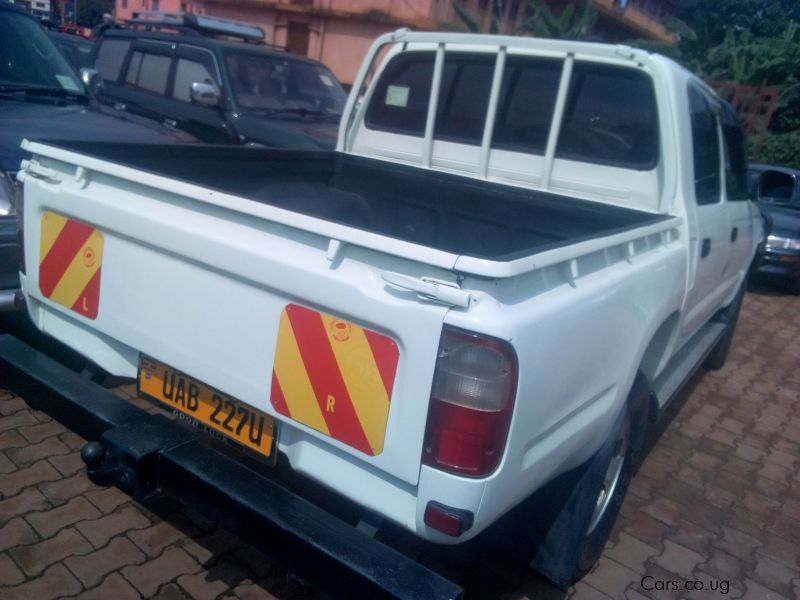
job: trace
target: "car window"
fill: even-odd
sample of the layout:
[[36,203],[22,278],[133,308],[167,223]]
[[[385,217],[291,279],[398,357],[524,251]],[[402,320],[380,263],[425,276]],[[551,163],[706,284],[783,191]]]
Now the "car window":
[[535,59],[509,56],[504,74],[499,106],[494,130],[493,147],[536,154],[543,154],[546,146],[563,65],[563,61],[555,59]]
[[704,94],[695,84],[690,84],[688,89],[693,151],[695,196],[697,204],[702,205],[717,203],[721,198],[719,142],[717,130],[716,119]]
[[375,87],[365,118],[365,125],[372,129],[412,135],[423,135],[425,126],[431,87],[434,55],[428,52],[408,52],[397,57],[387,66]]
[[178,100],[186,102],[191,102],[191,87],[192,83],[199,82],[217,85],[215,78],[205,64],[184,58],[179,58],[177,62],[173,90],[173,97]]
[[761,173],[759,181],[759,197],[780,204],[789,204],[793,198],[796,181],[792,175],[780,171],[768,170]]
[[747,160],[745,142],[738,118],[731,106],[727,104],[723,105],[721,122],[725,153],[725,172],[726,196],[729,201],[744,201],[749,199],[748,179],[747,174]]
[[171,60],[169,56],[142,52],[137,50],[133,52],[126,78],[126,86],[165,95]]
[[130,41],[124,40],[119,40],[105,39],[100,46],[95,61],[95,68],[100,74],[105,81],[116,82],[118,78],[129,47],[130,47]]
[[659,151],[657,108],[652,80],[646,73],[629,68],[578,61],[574,66],[566,105],[556,150],[556,157],[592,163],[610,165],[640,170],[652,169],[658,161]]
[[340,84],[329,70],[322,65],[279,55],[230,51],[224,55],[234,97],[241,108],[269,112],[316,114],[333,117],[340,117],[347,96]]
[[[644,73],[630,69],[578,62],[575,67],[556,153],[557,157],[637,169],[652,169],[658,161],[659,149],[657,111],[652,80]],[[509,57],[504,70],[492,143],[495,148],[539,154],[545,152],[563,65],[562,60],[524,57]],[[494,55],[459,53],[445,56],[436,119],[434,138],[477,145],[481,143],[495,63]],[[388,65],[378,81],[365,118],[366,126],[373,129],[418,136],[424,134],[435,56],[433,52],[408,52],[397,57]]]
[[4,10],[0,22],[0,87],[31,87],[52,88],[80,94],[84,94],[84,88],[75,71],[57,49],[40,25],[32,17]]
[[495,61],[493,56],[462,56],[445,57],[444,71],[437,112],[434,136],[437,139],[474,144],[481,144],[484,129]]

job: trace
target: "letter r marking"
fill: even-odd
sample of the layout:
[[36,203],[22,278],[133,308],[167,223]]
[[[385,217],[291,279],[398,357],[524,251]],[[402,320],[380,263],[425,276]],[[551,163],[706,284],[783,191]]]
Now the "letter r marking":
[[333,395],[329,394],[327,396],[326,412],[328,412],[333,413],[335,409],[335,398]]

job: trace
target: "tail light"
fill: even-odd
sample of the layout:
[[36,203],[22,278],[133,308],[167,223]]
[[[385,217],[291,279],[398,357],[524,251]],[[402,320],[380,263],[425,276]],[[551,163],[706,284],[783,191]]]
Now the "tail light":
[[504,450],[516,392],[518,365],[516,355],[512,347],[505,341],[451,328],[445,327],[442,333],[432,389],[424,444],[423,463],[447,472],[474,477],[486,476],[497,467]]
[[18,250],[19,270],[23,275],[26,274],[25,262],[24,239],[24,204],[23,185],[18,179],[15,183],[15,198],[17,226]]

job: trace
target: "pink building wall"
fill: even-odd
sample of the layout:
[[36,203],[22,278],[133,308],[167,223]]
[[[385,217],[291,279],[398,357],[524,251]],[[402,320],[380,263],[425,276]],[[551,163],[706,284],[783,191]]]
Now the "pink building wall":
[[327,65],[342,83],[352,83],[363,58],[373,40],[381,34],[414,23],[418,24],[417,28],[426,28],[432,13],[432,6],[439,0],[313,0],[307,3],[288,0],[116,0],[115,16],[118,21],[130,20],[134,11],[160,10],[166,12],[189,11],[242,21],[261,26],[269,42],[281,46],[287,45],[289,24],[303,24],[309,28],[307,55]]

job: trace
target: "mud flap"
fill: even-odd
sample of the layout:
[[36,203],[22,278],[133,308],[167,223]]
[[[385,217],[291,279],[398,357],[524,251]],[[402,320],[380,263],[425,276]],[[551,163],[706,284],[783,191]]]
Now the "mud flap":
[[[615,421],[606,441],[597,453],[582,465],[558,477],[523,502],[487,532],[488,541],[500,545],[518,559],[528,563],[532,568],[563,589],[569,587],[580,570],[581,555],[584,550],[584,542],[589,541],[586,535],[594,509],[597,491],[601,486],[607,465],[611,457],[619,429],[623,424],[626,414],[624,409]],[[599,522],[591,537],[604,541],[614,523],[614,519]]]

